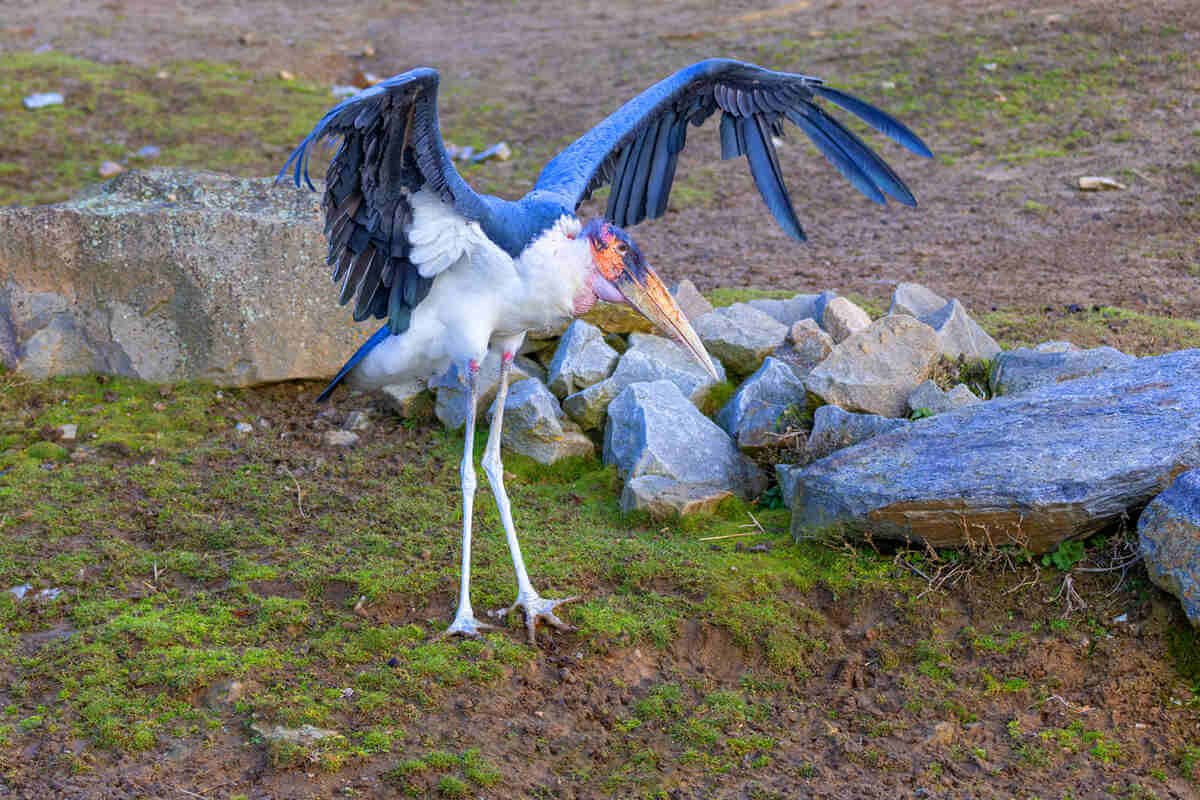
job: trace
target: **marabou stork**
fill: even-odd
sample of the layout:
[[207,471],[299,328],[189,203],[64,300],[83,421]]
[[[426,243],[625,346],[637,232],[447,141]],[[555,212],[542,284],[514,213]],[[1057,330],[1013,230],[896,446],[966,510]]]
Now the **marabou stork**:
[[[731,60],[712,58],[681,70],[636,96],[557,155],[543,168],[531,192],[515,202],[474,192],[457,172],[441,138],[437,110],[438,71],[422,67],[387,79],[334,106],[291,154],[279,177],[294,165],[295,184],[308,179],[307,154],[315,142],[339,138],[342,142],[328,168],[323,200],[333,280],[340,283],[339,302],[354,300],[354,320],[376,317],[387,322],[356,351],[318,399],[324,399],[343,378],[366,388],[431,377],[454,365],[465,379],[470,399],[461,469],[463,526],[460,589],[456,614],[445,634],[477,635],[487,625],[474,617],[469,595],[472,512],[476,482],[472,450],[479,365],[490,351],[500,352],[502,366],[495,412],[482,461],[497,504],[517,576],[517,600],[494,617],[522,607],[531,644],[538,619],[567,630],[553,609],[567,600],[543,599],[532,586],[522,558],[504,485],[500,449],[502,418],[511,363],[527,330],[560,324],[589,310],[598,300],[630,304],[716,374],[701,341],[623,227],[663,215],[689,125],[698,126],[719,110],[721,158],[745,155],[757,189],[777,222],[793,240],[805,240],[784,183],[772,136],[781,135],[784,117],[800,127],[842,174],[871,199],[885,204],[885,193],[905,205],[916,205],[913,195],[893,170],[867,145],[817,104],[818,97],[844,109],[915,153],[929,158],[931,151],[909,128],[879,109],[807,75],[782,73]],[[604,217],[581,222],[575,211],[597,188],[612,183]]]

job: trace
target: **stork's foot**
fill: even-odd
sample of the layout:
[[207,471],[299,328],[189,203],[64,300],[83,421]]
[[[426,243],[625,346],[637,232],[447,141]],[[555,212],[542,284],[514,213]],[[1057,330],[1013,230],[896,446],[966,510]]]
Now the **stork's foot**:
[[466,636],[472,638],[479,638],[484,629],[493,629],[497,626],[478,621],[471,611],[464,613],[457,614],[454,620],[447,629],[435,638],[439,640],[457,635]]
[[572,631],[577,629],[564,622],[553,613],[553,609],[557,606],[577,600],[577,596],[560,599],[549,599],[540,597],[536,592],[528,593],[519,593],[515,602],[507,608],[489,612],[489,616],[497,619],[502,618],[517,608],[521,608],[525,614],[525,621],[530,645],[536,645],[535,629],[537,622],[541,620],[561,631]]

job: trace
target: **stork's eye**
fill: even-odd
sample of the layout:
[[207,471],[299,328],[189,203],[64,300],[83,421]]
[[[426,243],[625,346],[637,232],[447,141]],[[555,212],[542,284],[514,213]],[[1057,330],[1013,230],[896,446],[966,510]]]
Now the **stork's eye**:
[[615,246],[615,250],[618,254],[623,256],[627,253],[629,248],[627,244],[619,241]]

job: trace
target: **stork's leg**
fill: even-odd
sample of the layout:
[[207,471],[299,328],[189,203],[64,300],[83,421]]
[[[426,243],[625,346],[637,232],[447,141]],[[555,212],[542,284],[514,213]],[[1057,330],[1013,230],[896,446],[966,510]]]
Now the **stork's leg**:
[[531,645],[535,643],[535,626],[540,619],[561,630],[574,630],[553,613],[553,609],[561,604],[573,601],[576,597],[554,600],[540,597],[528,578],[512,518],[510,502],[503,484],[503,467],[500,454],[501,434],[504,407],[508,389],[508,381],[514,355],[512,351],[504,350],[502,360],[500,379],[496,401],[496,409],[491,425],[482,464],[493,491],[512,557],[518,584],[518,594],[514,603],[508,608],[490,612],[492,617],[501,617],[519,607],[524,610],[528,638]]
[[454,620],[448,629],[441,634],[439,638],[459,634],[478,638],[482,629],[495,627],[475,619],[469,596],[473,500],[477,483],[473,461],[473,449],[475,426],[475,416],[478,397],[478,362],[470,360],[467,371],[468,409],[465,435],[464,454],[460,469],[462,496],[463,530],[459,601]]

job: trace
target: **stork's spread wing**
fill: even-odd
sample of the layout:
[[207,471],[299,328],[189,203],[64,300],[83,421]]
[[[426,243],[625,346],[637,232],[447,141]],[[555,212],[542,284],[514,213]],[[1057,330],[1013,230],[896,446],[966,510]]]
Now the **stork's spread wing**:
[[307,170],[309,149],[322,140],[340,138],[342,144],[328,167],[323,204],[326,216],[325,232],[329,240],[328,263],[334,267],[333,280],[340,283],[339,303],[345,304],[354,296],[354,319],[387,318],[392,334],[407,330],[412,309],[426,296],[433,278],[422,277],[409,257],[413,244],[406,236],[413,216],[411,196],[424,188],[471,221],[490,222],[489,205],[465,183],[454,167],[441,138],[436,105],[439,75],[436,70],[421,67],[383,81],[338,104],[325,115],[289,157],[279,175],[280,180],[294,164],[294,180],[299,187],[301,175],[312,189]]
[[622,227],[665,212],[678,157],[685,144],[688,123],[698,126],[719,109],[722,159],[746,155],[757,188],[777,222],[795,240],[805,239],[782,177],[772,135],[781,135],[783,117],[800,127],[844,176],[869,197],[883,204],[886,194],[909,206],[917,203],[901,179],[863,141],[814,102],[819,96],[850,112],[890,138],[923,157],[933,155],[919,137],[890,115],[859,99],[824,85],[817,77],[769,71],[754,65],[714,58],[683,69],[635,97],[554,158],[540,173],[535,189],[558,197],[565,206],[574,208],[598,188],[611,181],[606,217]]

